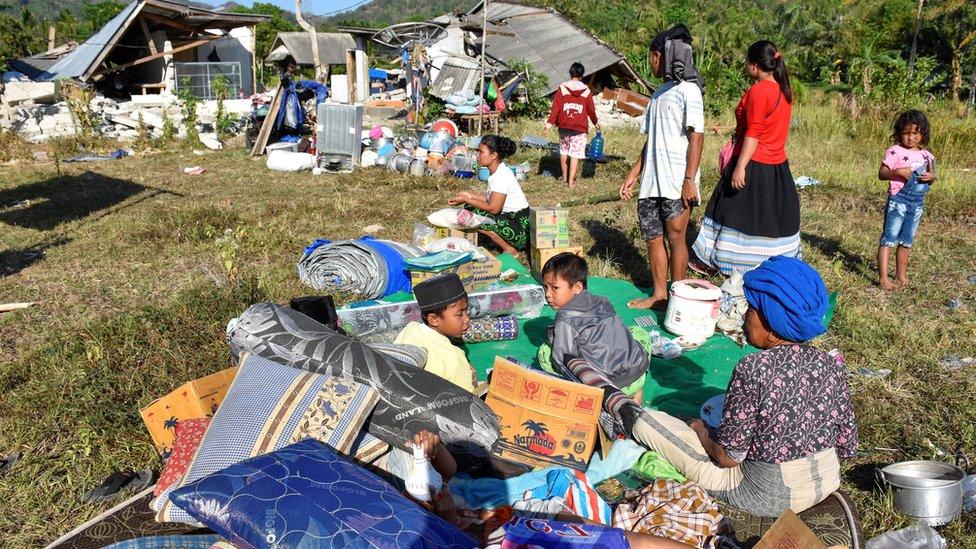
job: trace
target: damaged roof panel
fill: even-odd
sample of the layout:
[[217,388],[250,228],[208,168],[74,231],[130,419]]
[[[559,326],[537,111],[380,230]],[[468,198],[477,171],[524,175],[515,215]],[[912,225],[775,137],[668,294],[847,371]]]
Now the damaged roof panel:
[[[305,32],[280,32],[276,37],[266,61],[275,62],[284,59],[281,48],[283,46],[299,65],[313,66],[310,35]],[[321,32],[316,33],[319,51],[320,63],[327,65],[346,65],[346,50],[357,49],[356,41],[350,33],[328,33]]]
[[87,74],[92,65],[101,57],[103,52],[112,46],[142,6],[141,2],[133,2],[91,37],[66,56],[61,59],[46,71],[38,76],[36,80],[45,81],[52,80],[56,78],[80,78]]
[[[488,2],[488,23],[485,52],[489,56],[507,64],[516,59],[523,59],[548,80],[547,93],[553,93],[560,83],[567,79],[570,65],[574,62],[580,62],[586,67],[586,76],[621,63],[639,83],[649,87],[628,65],[625,58],[606,44],[573,23],[555,11],[501,1]],[[467,13],[462,22],[466,28],[477,34],[482,24],[482,2]]]
[[481,72],[480,64],[475,60],[458,57],[454,57],[445,61],[429,89],[430,93],[436,97],[445,100],[451,95],[456,93],[470,90],[477,91]]

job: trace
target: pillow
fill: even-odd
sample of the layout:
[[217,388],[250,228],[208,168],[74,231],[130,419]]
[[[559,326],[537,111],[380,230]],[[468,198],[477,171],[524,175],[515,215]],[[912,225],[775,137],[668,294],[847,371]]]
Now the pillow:
[[452,525],[415,504],[377,476],[341,457],[321,443],[308,439],[274,452],[246,460],[188,484],[172,493],[172,501],[235,545],[251,547],[401,547],[466,548],[476,547],[476,542]]
[[193,525],[198,524],[189,514],[171,504],[168,496],[173,490],[248,458],[270,452],[305,438],[312,437],[343,453],[349,452],[353,442],[379,398],[376,391],[365,385],[280,365],[263,358],[246,353],[241,356],[241,366],[223,402],[216,412],[196,454],[191,461],[183,478],[168,488],[152,502],[152,508],[157,511],[156,520],[160,522],[181,522]]
[[390,445],[363,430],[356,438],[348,455],[352,456],[355,462],[362,464],[371,464],[390,450]]
[[196,453],[207,429],[211,422],[211,418],[199,418],[195,419],[186,419],[178,422],[174,430],[175,437],[171,453],[156,484],[153,495],[158,496],[168,487],[182,478],[191,460]]

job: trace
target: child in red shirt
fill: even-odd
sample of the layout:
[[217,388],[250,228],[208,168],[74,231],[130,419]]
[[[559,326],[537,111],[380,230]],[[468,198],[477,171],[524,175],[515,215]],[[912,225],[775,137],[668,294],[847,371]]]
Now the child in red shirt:
[[545,137],[554,125],[559,128],[560,144],[561,179],[569,184],[569,188],[574,188],[576,174],[580,160],[586,157],[585,152],[589,127],[587,122],[592,121],[596,129],[600,129],[591,92],[587,86],[581,79],[585,72],[584,65],[575,61],[571,66],[569,72],[571,79],[561,84],[555,94],[549,117],[543,131]]

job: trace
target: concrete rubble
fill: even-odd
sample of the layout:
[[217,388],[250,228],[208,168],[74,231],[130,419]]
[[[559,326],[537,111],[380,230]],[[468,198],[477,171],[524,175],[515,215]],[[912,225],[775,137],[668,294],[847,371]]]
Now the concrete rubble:
[[[161,137],[167,116],[177,129],[179,138],[185,136],[180,102],[175,96],[168,94],[133,96],[131,100],[122,102],[99,96],[92,99],[89,106],[96,119],[96,128],[103,136],[123,141],[136,139],[139,135],[140,118],[149,130],[151,137]],[[73,135],[80,129],[66,102],[62,101],[51,105],[25,103],[15,106],[6,105],[0,108],[0,127],[16,131],[32,143],[40,143],[52,138]],[[217,101],[201,101],[197,108],[198,127],[204,145],[213,150],[222,147],[214,132],[217,110]],[[250,99],[233,99],[224,101],[224,111],[238,122],[234,124],[233,133],[241,133],[244,128],[244,121],[251,111],[252,103]]]

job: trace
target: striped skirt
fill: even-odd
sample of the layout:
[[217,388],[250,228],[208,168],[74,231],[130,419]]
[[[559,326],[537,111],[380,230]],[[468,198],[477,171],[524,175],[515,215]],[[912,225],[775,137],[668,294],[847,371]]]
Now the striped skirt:
[[735,270],[746,271],[760,264],[767,258],[778,255],[800,258],[799,200],[788,162],[773,165],[750,162],[746,168],[746,186],[740,190],[732,189],[730,177],[738,158],[733,158],[719,182],[708,203],[700,232],[691,249],[702,263],[715,267],[728,277]]

